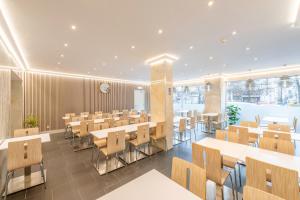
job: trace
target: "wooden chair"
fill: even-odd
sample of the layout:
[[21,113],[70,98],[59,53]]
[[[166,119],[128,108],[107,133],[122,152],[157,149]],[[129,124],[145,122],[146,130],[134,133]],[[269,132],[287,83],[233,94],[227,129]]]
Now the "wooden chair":
[[110,128],[114,126],[114,119],[112,118],[106,118],[105,120],[104,118],[104,123],[110,124],[109,125]]
[[240,144],[249,145],[249,139],[248,128],[246,127],[238,127],[237,132],[238,130],[239,138],[239,142]]
[[254,128],[258,128],[258,126],[257,122],[253,121],[241,121],[240,124],[240,126],[242,126]]
[[72,117],[71,118],[72,123],[73,122],[78,121],[82,121],[85,119],[83,117],[79,116],[74,116]]
[[101,111],[97,111],[96,110],[95,115],[102,115],[103,112]]
[[[80,144],[82,143],[84,139],[88,139],[88,145],[89,144],[91,143],[88,130],[88,123],[90,123],[87,121],[82,121],[81,120],[80,125],[79,131],[73,132],[73,146],[75,149],[75,139],[77,136],[80,140]],[[91,123],[92,123],[94,122],[90,122]]]
[[[205,200],[206,198],[206,171],[198,166],[194,164],[181,159],[176,157],[173,157],[172,166],[171,179],[183,187],[189,190],[193,193],[198,196],[202,199]],[[188,182],[189,179],[189,184]]]
[[166,142],[165,126],[165,122],[157,122],[157,123],[154,134],[153,133],[150,137],[154,143],[155,143],[160,140],[164,140],[164,149],[166,152],[167,146]]
[[224,130],[216,130],[216,139],[222,140],[226,140],[226,136],[227,132]]
[[295,148],[294,144],[290,141],[286,140],[280,140],[280,138],[277,142],[277,150],[278,152],[292,155],[295,155]]
[[243,189],[243,200],[285,200],[281,198],[272,194],[258,189],[250,186],[245,185]]
[[195,117],[191,117],[189,121],[189,123],[186,127],[187,130],[189,130],[191,136],[191,132],[193,131],[195,138],[196,141],[196,130],[195,129],[196,125],[196,121]]
[[22,129],[18,129],[14,130],[14,137],[20,137],[32,135],[36,135],[39,134],[39,128],[37,127],[35,128],[30,128]]
[[[130,140],[129,143],[134,147],[137,152],[139,152],[139,148],[142,146],[147,144],[148,146],[148,155],[150,155],[150,150],[149,145],[150,141],[149,126],[148,124],[144,125],[141,125],[137,127],[137,138],[133,140]],[[137,159],[138,154],[136,152],[136,161]]]
[[[118,154],[120,153],[124,153],[126,147],[125,142],[125,131],[123,130],[124,131],[109,132],[107,138],[107,146],[102,148],[100,148],[100,152],[105,156],[106,160],[106,173],[108,173],[108,160],[111,156],[115,156],[118,160]],[[100,157],[98,155],[97,163],[98,163]],[[99,164],[97,164],[97,169],[98,167],[99,169]]]
[[264,137],[265,138],[261,138],[259,142],[259,148],[265,149],[273,151],[276,151],[276,140],[274,138]]
[[197,165],[202,168],[206,169],[206,178],[214,182],[219,186],[221,187],[222,191],[222,199],[224,199],[224,196],[223,187],[227,178],[230,177],[230,179],[232,186],[232,193],[233,197],[235,197],[234,186],[231,174],[227,171],[223,170],[222,165],[222,157],[219,150],[214,149],[201,146],[201,145],[192,143],[192,157],[193,163]]
[[268,124],[268,129],[271,130],[286,132],[290,132],[290,127],[289,125],[281,124]]
[[39,165],[40,167],[41,175],[43,179],[44,186],[46,189],[46,181],[44,171],[44,166],[43,162],[42,149],[41,140],[42,139],[39,138],[35,139],[23,141],[11,142],[8,143],[7,160],[7,170],[5,184],[5,189],[4,187],[5,192],[4,199],[6,200],[8,189],[8,184],[10,179],[13,175],[16,170],[23,168],[29,167],[33,165]]
[[186,136],[186,119],[182,118],[179,121],[179,126],[173,131],[176,133],[178,133],[178,137],[177,138],[175,134],[175,139],[181,142],[187,141],[183,139],[182,140],[182,136]]
[[228,131],[227,135],[228,139],[229,142],[238,143],[239,141],[239,137],[237,133],[236,132]]

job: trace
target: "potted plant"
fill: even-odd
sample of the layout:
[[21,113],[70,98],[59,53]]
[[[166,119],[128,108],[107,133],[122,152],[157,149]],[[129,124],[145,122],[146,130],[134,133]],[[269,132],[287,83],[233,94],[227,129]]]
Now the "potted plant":
[[24,127],[27,128],[33,128],[38,127],[38,120],[36,116],[30,115],[29,116],[28,115],[24,121]]
[[228,118],[229,125],[233,125],[237,123],[238,122],[240,118],[239,119],[240,113],[238,112],[242,109],[235,105],[230,105],[226,107],[226,110]]

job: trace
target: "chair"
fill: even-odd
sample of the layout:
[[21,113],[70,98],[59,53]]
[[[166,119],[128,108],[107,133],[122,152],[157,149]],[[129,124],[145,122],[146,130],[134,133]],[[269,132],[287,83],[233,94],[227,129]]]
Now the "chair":
[[197,128],[198,130],[198,127],[199,123],[201,127],[200,126],[201,130],[203,130],[203,126],[205,123],[205,121],[204,120],[201,112],[197,112],[197,115],[195,116],[196,118]]
[[196,139],[196,133],[195,126],[196,124],[195,117],[191,117],[189,123],[186,127],[186,129],[190,131],[190,135],[191,134],[192,130],[195,136],[195,141]]
[[22,129],[18,129],[14,130],[14,137],[21,137],[31,135],[35,135],[39,134],[39,128],[37,127],[35,128],[30,128]]
[[218,113],[218,115],[215,120],[212,121],[213,127],[216,129],[223,129],[224,127],[225,122],[224,117],[225,116],[221,113]]
[[254,128],[258,128],[258,126],[257,122],[249,121],[241,121],[240,124],[240,126],[242,126]]
[[[80,143],[84,142],[83,141],[83,139],[88,138],[89,140],[89,135],[90,137],[88,130],[88,123],[92,123],[94,122],[82,121],[81,120],[80,125],[79,131],[74,132],[73,135],[73,147],[75,147],[75,137],[81,138],[80,139]],[[90,141],[87,142],[90,143]]]
[[[132,145],[133,145],[136,151],[139,152],[139,147],[143,146],[144,145],[148,144],[148,155],[150,154],[150,150],[149,145],[150,141],[149,126],[148,124],[144,125],[141,125],[137,127],[137,138],[130,141],[128,142]],[[136,161],[137,159],[138,154],[136,152]]]
[[102,115],[102,111],[97,111],[96,110],[95,115]]
[[[194,164],[173,156],[172,165],[171,179],[183,187],[189,190],[193,193],[198,196],[202,199],[205,200],[206,198],[206,171],[198,166]],[[188,182],[189,179],[189,184]]]
[[273,151],[276,151],[276,140],[274,138],[264,137],[260,139],[259,144],[259,148],[265,149]]
[[5,194],[4,199],[6,200],[7,195],[8,191],[8,184],[10,179],[13,175],[15,171],[19,169],[24,168],[30,167],[34,165],[39,165],[40,167],[41,175],[43,179],[44,186],[46,189],[46,183],[44,171],[44,166],[43,162],[42,149],[41,140],[42,139],[39,138],[35,139],[23,141],[11,142],[8,143],[7,160],[7,170],[5,184],[5,189],[4,187]]
[[249,145],[249,139],[248,128],[246,127],[238,127],[237,132],[238,130],[239,138],[239,142],[240,144]]
[[268,130],[263,132],[263,137],[267,137],[277,139],[286,140],[291,141],[291,134],[287,132],[277,131]]
[[[108,173],[108,158],[114,155],[117,159],[119,153],[124,153],[126,147],[125,142],[125,131],[123,130],[124,131],[109,132],[107,138],[107,146],[105,147],[100,148],[100,152],[105,156],[106,160],[105,159],[106,165],[106,172],[104,173]],[[99,162],[99,154],[98,156],[97,163]],[[97,164],[97,168],[99,168],[99,164]]]
[[179,120],[179,126],[173,131],[179,134],[179,135],[178,139],[175,135],[175,139],[181,142],[183,142],[187,140],[183,140],[182,137],[183,135],[186,136],[186,119],[182,118]]
[[281,198],[272,194],[258,189],[250,186],[245,185],[243,189],[243,200],[285,200]]
[[228,139],[229,142],[238,143],[239,141],[239,137],[237,133],[236,132],[228,131],[227,135]]
[[166,135],[164,130],[165,128],[165,122],[157,122],[157,123],[154,134],[153,133],[150,137],[154,143],[155,143],[160,140],[164,140],[164,150],[168,149],[167,148],[166,139]]
[[277,150],[278,152],[292,155],[295,155],[295,148],[292,142],[287,140],[280,140],[280,138],[277,142]]
[[271,130],[286,132],[290,132],[290,127],[289,125],[281,124],[268,124],[268,129]]
[[214,182],[219,186],[221,187],[222,191],[222,199],[224,199],[224,194],[223,187],[227,178],[230,177],[230,179],[232,186],[232,193],[233,197],[235,197],[234,186],[231,174],[229,172],[222,169],[222,157],[219,150],[201,146],[201,145],[192,143],[192,162],[202,168],[206,169],[206,178]]
[[294,117],[293,120],[293,132],[296,132],[297,130],[297,126],[298,118]]
[[83,117],[79,116],[74,116],[72,117],[71,118],[72,123],[73,122],[78,121],[82,121],[85,119]]
[[104,123],[105,123],[109,124],[109,128],[113,127],[114,125],[114,119],[112,118],[106,118],[105,120],[104,118]]
[[226,136],[227,132],[224,130],[216,130],[216,139],[222,140],[226,140]]

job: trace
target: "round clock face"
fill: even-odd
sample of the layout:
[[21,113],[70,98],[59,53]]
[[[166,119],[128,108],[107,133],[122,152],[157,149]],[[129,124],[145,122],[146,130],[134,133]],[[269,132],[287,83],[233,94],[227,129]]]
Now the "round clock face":
[[100,91],[103,93],[108,93],[110,88],[110,85],[107,83],[101,83],[100,86]]

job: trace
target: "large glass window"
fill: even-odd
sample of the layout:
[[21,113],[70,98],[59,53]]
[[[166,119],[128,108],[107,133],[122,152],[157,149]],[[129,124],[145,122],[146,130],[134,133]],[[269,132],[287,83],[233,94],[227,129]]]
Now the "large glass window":
[[203,85],[195,85],[191,86],[177,86],[172,89],[174,90],[173,97],[174,109],[175,111],[186,110],[195,110],[202,111],[204,107],[204,95],[205,89]]

